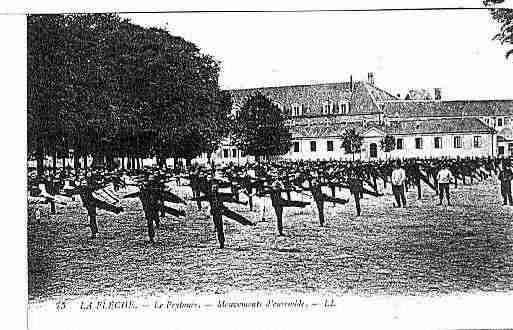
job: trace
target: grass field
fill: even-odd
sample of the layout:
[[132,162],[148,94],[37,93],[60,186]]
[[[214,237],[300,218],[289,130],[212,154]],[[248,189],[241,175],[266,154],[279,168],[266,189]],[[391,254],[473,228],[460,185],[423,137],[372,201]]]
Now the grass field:
[[226,249],[220,250],[208,210],[199,211],[192,202],[186,208],[187,218],[179,219],[168,216],[163,220],[156,245],[147,244],[146,228],[141,206],[137,198],[122,201],[126,212],[116,215],[100,211],[98,220],[101,236],[91,241],[86,212],[77,202],[58,207],[58,215],[48,216],[48,205],[41,205],[43,214],[40,224],[30,215],[28,221],[28,258],[29,300],[34,301],[63,296],[75,297],[98,294],[135,295],[141,296],[171,293],[225,293],[233,291],[266,291],[276,293],[317,293],[369,295],[386,294],[398,295],[439,294],[459,292],[508,291],[513,290],[513,207],[503,207],[496,182],[490,181],[453,188],[453,207],[437,206],[437,197],[426,188],[422,200],[418,201],[414,189],[408,193],[409,208],[403,209],[393,208],[393,198],[389,192],[381,198],[367,197],[362,200],[362,217],[355,216],[353,201],[343,206],[326,205],[326,227],[320,227],[313,207],[286,210],[284,216],[285,237],[277,237],[274,214],[268,211],[266,218],[262,219],[259,212],[249,212],[247,207],[236,205],[231,207],[257,223],[254,227],[244,227],[229,220],[225,221]]

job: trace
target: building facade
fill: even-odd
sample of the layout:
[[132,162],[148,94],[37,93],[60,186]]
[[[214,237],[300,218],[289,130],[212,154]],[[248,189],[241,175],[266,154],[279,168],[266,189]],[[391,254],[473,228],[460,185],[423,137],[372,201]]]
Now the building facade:
[[[286,123],[292,135],[292,146],[289,152],[281,157],[285,159],[346,159],[378,160],[387,158],[432,157],[450,157],[513,156],[513,100],[463,101],[442,101],[440,89],[435,89],[435,98],[431,100],[403,100],[374,85],[374,74],[369,74],[368,81],[353,81],[337,83],[285,86],[231,90],[234,113],[241,108],[247,98],[257,92],[267,96],[283,111],[287,118]],[[363,138],[361,152],[353,154],[346,154],[341,146],[344,132],[349,128],[354,128]],[[247,161],[233,145],[227,142],[216,155],[216,162],[243,162]],[[393,135],[396,141],[394,151],[384,152],[381,147],[383,138],[387,135]]]

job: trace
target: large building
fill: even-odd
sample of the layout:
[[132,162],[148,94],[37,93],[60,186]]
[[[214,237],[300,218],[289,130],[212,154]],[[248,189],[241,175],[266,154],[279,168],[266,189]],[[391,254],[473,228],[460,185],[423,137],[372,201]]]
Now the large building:
[[[442,101],[440,88],[434,90],[435,97],[431,100],[403,100],[374,85],[374,74],[368,74],[368,81],[363,81],[271,87],[231,90],[235,112],[239,110],[248,96],[259,92],[269,97],[287,116],[286,124],[289,128],[293,139],[291,150],[281,158],[290,159],[353,159],[353,154],[345,154],[341,146],[343,134],[347,128],[353,128],[364,137],[361,152],[354,155],[356,159],[368,160],[390,158],[424,157],[513,156],[513,100],[463,101]],[[219,162],[242,162],[247,161],[234,146],[227,142],[215,156]],[[393,135],[397,141],[394,151],[386,153],[381,149],[381,142],[386,135]]]

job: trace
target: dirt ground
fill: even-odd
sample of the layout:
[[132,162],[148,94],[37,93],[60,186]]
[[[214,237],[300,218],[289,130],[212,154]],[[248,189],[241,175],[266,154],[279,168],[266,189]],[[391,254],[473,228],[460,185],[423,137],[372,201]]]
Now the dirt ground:
[[[100,211],[98,218],[101,238],[91,239],[86,212],[77,201],[57,208],[57,215],[50,216],[48,205],[37,206],[42,214],[40,223],[34,219],[34,206],[29,207],[28,232],[28,257],[29,301],[42,300],[62,296],[75,297],[93,295],[145,295],[184,293],[226,293],[236,291],[266,291],[276,293],[298,293],[375,295],[380,294],[404,295],[437,294],[460,292],[509,291],[513,289],[513,207],[503,207],[495,180],[453,188],[453,207],[437,206],[438,198],[425,187],[422,200],[417,200],[416,190],[408,192],[409,207],[405,209],[393,208],[393,197],[389,190],[382,198],[368,197],[362,200],[362,216],[356,217],[353,200],[342,206],[325,205],[326,227],[320,227],[314,207],[286,210],[284,216],[285,237],[278,237],[273,212],[266,207],[266,216],[262,218],[260,210],[250,212],[248,206],[230,205],[258,225],[247,228],[229,220],[225,220],[226,249],[219,249],[209,210],[198,211],[194,202],[185,207],[188,217],[179,219],[168,216],[163,219],[156,245],[147,244],[147,231],[139,199],[123,199],[124,213],[116,215]],[[191,194],[188,188],[174,187],[184,194]],[[343,190],[339,196],[349,196]]]

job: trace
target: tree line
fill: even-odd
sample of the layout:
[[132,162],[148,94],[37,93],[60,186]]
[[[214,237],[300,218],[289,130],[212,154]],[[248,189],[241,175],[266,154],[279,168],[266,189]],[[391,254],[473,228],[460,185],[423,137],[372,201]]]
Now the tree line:
[[156,157],[160,165],[167,158],[175,157],[191,159],[203,153],[211,153],[224,137],[230,124],[231,98],[229,93],[220,89],[218,82],[220,68],[219,63],[209,55],[202,54],[196,45],[159,28],[144,28],[114,14],[88,14],[84,15],[28,15],[27,20],[27,121],[29,157],[37,160],[38,171],[42,171],[44,156],[52,156],[54,160],[67,157],[72,149],[75,167],[87,166],[85,159],[89,156],[109,162],[115,157],[124,157],[122,166],[135,167],[141,158]]

